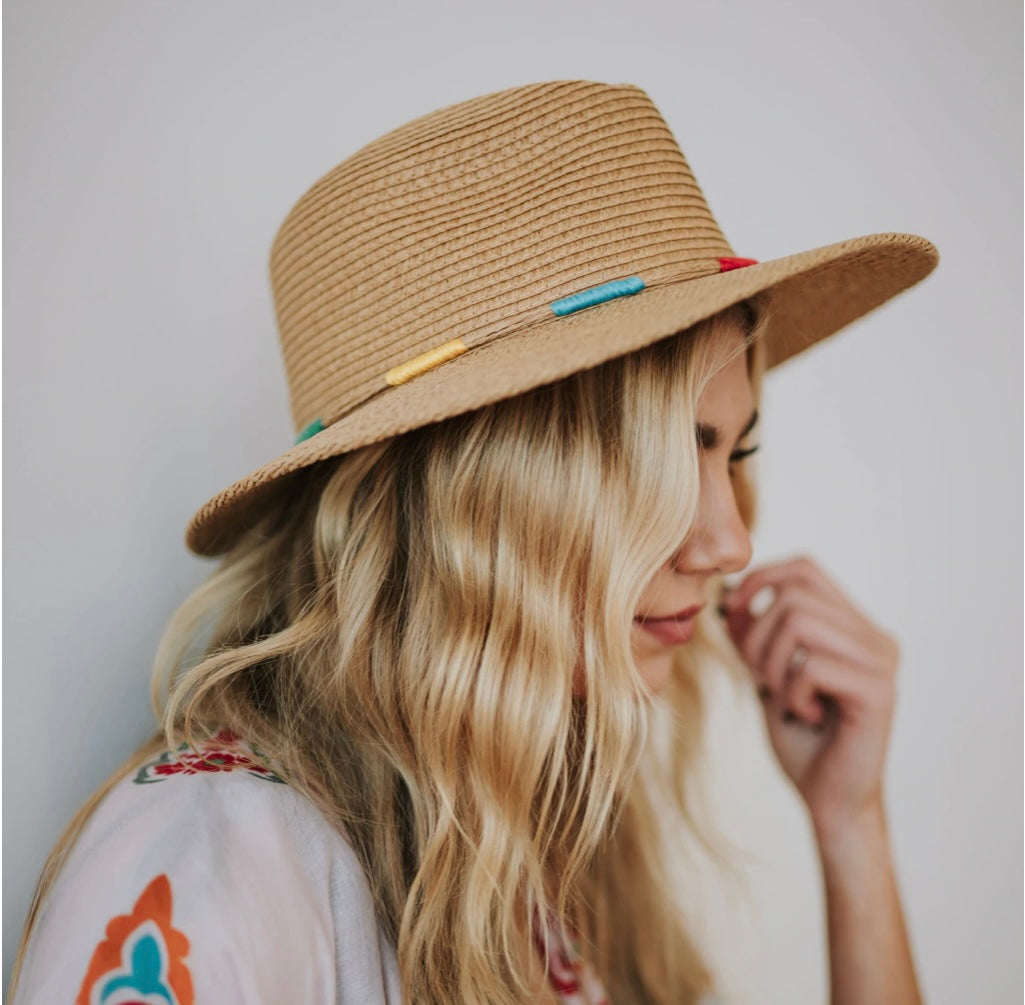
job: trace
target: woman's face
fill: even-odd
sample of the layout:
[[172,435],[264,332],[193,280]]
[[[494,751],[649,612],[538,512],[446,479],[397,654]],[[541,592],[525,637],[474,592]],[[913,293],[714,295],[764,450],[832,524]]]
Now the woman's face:
[[697,437],[700,445],[700,499],[693,529],[674,556],[655,575],[644,590],[632,625],[632,646],[636,664],[646,684],[654,693],[660,691],[670,678],[673,649],[687,641],[694,631],[694,618],[662,620],[678,612],[714,601],[709,595],[709,580],[716,576],[738,572],[748,565],[752,556],[750,538],[737,507],[730,455],[755,445],[756,439],[749,426],[756,406],[747,373],[746,355],[742,353],[712,379],[699,401]]

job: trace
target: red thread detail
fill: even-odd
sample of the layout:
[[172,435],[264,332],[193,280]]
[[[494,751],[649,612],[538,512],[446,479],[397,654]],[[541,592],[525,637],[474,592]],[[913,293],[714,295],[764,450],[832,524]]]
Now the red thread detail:
[[751,265],[758,264],[758,260],[747,258],[727,257],[717,259],[720,265],[720,272],[725,272]]

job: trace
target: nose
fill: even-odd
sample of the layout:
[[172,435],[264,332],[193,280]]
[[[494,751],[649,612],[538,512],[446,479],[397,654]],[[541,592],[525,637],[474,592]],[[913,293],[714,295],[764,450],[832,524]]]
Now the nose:
[[751,562],[753,552],[749,533],[738,508],[735,489],[728,472],[714,473],[703,472],[698,511],[691,532],[673,559],[673,570],[682,573],[703,573],[713,575],[724,575],[741,571]]

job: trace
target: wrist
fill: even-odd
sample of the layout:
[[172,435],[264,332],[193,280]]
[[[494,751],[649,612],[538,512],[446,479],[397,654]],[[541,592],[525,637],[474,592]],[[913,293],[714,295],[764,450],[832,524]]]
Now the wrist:
[[856,809],[821,811],[810,816],[817,843],[821,851],[843,854],[853,853],[859,849],[887,843],[888,839],[885,809],[881,799]]

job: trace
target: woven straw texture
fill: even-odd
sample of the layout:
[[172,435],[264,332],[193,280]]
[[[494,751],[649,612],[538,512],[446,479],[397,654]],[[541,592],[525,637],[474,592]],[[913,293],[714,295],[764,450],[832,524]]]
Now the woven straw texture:
[[[923,279],[936,265],[939,254],[929,241],[910,234],[874,234],[723,273],[719,259],[734,257],[676,141],[649,97],[637,86],[561,80],[520,87],[457,104],[414,120],[369,144],[318,180],[292,208],[276,234],[271,251],[271,282],[296,432],[316,422],[326,428],[216,495],[192,519],[185,539],[192,551],[213,555],[226,550],[288,475],[323,459],[536,387],[671,335],[750,295],[771,289],[773,320],[765,335],[771,369]],[[552,302],[608,282],[637,276],[644,291],[557,318]]]

